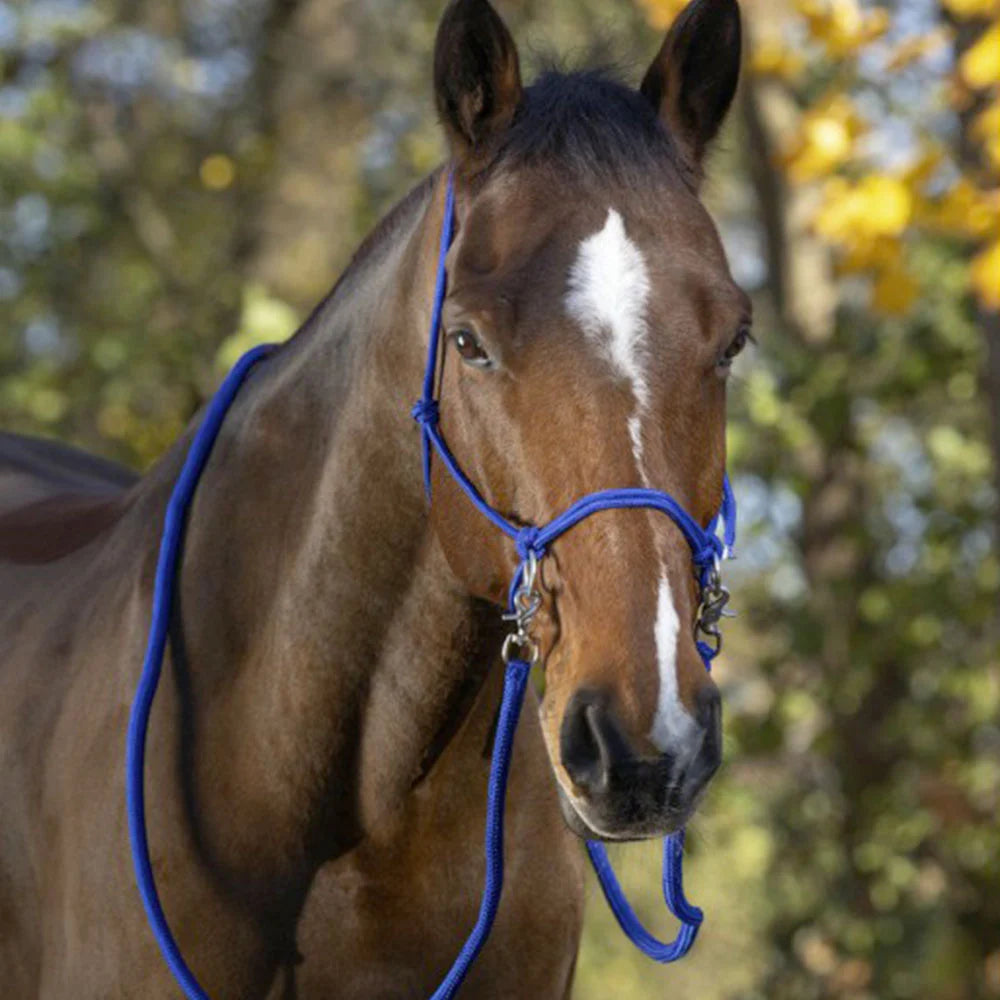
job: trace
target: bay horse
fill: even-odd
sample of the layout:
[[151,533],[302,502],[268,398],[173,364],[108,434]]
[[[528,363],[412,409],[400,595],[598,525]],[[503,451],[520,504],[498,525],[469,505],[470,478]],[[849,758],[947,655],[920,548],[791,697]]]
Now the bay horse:
[[[582,494],[606,487],[657,485],[706,525],[719,505],[724,471],[726,374],[748,337],[749,301],[733,282],[716,229],[697,197],[704,155],[732,100],[740,64],[740,15],[735,0],[693,0],[675,23],[637,91],[601,72],[549,73],[523,87],[514,39],[487,0],[453,0],[440,23],[434,57],[435,95],[451,159],[407,196],[368,238],[334,289],[295,336],[253,372],[228,415],[189,512],[164,676],[150,722],[145,780],[150,843],[164,908],[186,959],[212,998],[419,998],[431,994],[475,920],[483,869],[482,838],[491,738],[501,683],[499,614],[517,555],[470,507],[438,463],[429,507],[421,478],[420,437],[408,414],[420,384],[447,177],[455,175],[457,235],[449,255],[441,368],[442,424],[455,454],[490,503],[514,521],[540,523]],[[143,478],[63,447],[4,435],[0,442],[0,978],[5,998],[80,999],[175,996],[133,884],[123,792],[125,731],[142,658],[163,512],[192,430]],[[684,824],[720,761],[720,701],[695,649],[696,588],[686,542],[671,521],[646,510],[612,510],[586,520],[554,544],[539,570],[545,600],[535,623],[545,671],[545,693],[523,717],[514,746],[506,831],[507,883],[496,926],[461,995],[482,998],[568,997],[583,918],[581,837],[623,840],[660,835]]]

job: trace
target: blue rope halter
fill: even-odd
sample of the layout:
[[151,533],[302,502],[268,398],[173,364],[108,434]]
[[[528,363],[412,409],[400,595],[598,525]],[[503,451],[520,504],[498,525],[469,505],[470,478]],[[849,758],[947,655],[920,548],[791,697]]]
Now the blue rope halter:
[[[146,830],[143,777],[148,723],[166,648],[185,521],[194,493],[228,410],[251,369],[275,348],[267,344],[248,352],[234,366],[211,401],[192,442],[167,507],[154,585],[152,617],[142,672],[130,715],[126,751],[126,797],[132,855],[138,887],[152,930],[166,962],[188,1000],[209,1000],[184,960],[163,912],[153,876]],[[591,514],[610,509],[645,508],[661,511],[673,520],[688,542],[703,594],[719,592],[719,562],[733,553],[737,510],[728,477],[724,477],[722,509],[705,530],[665,491],[635,488],[605,490],[584,496],[544,526],[516,526],[487,503],[457,463],[438,428],[439,406],[435,393],[442,310],[447,288],[446,258],[454,235],[454,181],[448,178],[423,392],[412,413],[421,428],[424,484],[430,498],[432,449],[477,509],[513,540],[520,562],[510,588],[508,616],[520,622],[518,596],[525,580],[556,539]],[[489,936],[500,902],[503,880],[503,829],[506,788],[513,740],[533,661],[507,653],[509,649],[534,647],[519,625],[513,646],[504,644],[505,680],[493,749],[489,780],[485,838],[486,874],[478,918],[466,942],[431,1000],[448,1000],[454,996]],[[662,943],[644,928],[621,890],[602,842],[587,841],[587,850],[607,901],[624,933],[650,958],[663,963],[677,961],[690,951],[703,918],[702,911],[688,902],[683,891],[682,865],[684,834],[680,831],[664,838],[662,887],[666,905],[682,925],[675,940]],[[707,670],[719,648],[699,639],[697,645]],[[703,631],[717,638],[714,618]],[[716,535],[721,521],[723,537]]]

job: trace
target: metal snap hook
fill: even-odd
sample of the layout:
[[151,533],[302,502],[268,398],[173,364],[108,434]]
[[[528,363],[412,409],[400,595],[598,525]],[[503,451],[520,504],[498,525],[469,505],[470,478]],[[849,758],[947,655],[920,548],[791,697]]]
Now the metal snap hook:
[[538,558],[534,550],[529,550],[520,571],[521,575],[520,583],[511,600],[511,610],[503,614],[503,620],[512,622],[515,628],[505,639],[502,649],[502,657],[506,665],[516,659],[527,660],[532,666],[539,661],[539,648],[537,642],[530,636],[529,631],[534,618],[542,604],[542,596],[536,588],[538,569]]
[[703,637],[713,650],[713,655],[717,655],[722,647],[722,637],[719,625],[721,618],[733,616],[727,609],[730,598],[730,592],[722,583],[722,559],[717,554],[713,559],[713,564],[701,589],[700,602],[695,621],[695,638]]
[[527,635],[519,632],[511,632],[505,638],[502,649],[502,659],[506,666],[515,660],[524,660],[532,666],[536,665],[539,659],[539,648],[537,642]]

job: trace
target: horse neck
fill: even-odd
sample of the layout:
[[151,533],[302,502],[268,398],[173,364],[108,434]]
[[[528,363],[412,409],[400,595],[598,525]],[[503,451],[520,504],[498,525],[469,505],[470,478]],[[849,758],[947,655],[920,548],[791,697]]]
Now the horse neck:
[[260,873],[295,862],[307,870],[368,834],[386,812],[400,805],[467,699],[469,651],[486,663],[493,637],[481,624],[486,616],[454,579],[429,528],[419,460],[419,436],[409,417],[409,406],[419,393],[443,198],[440,183],[418,190],[395,214],[298,336],[252,375],[227,419],[191,509],[179,597],[183,639],[173,643],[176,670],[187,675],[186,739],[192,809],[212,850]]

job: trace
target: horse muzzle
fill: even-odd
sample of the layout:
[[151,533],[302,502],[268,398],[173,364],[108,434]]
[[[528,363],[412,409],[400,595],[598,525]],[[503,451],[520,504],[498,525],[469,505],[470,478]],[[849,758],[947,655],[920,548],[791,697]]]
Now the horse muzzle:
[[721,701],[714,685],[700,691],[697,717],[689,728],[661,754],[653,756],[637,753],[616,716],[606,694],[588,688],[577,692],[568,704],[560,730],[560,752],[562,767],[572,784],[572,790],[560,785],[560,800],[564,817],[571,830],[586,839],[619,840],[645,839],[671,833],[683,827],[696,808],[704,790],[721,763]]

